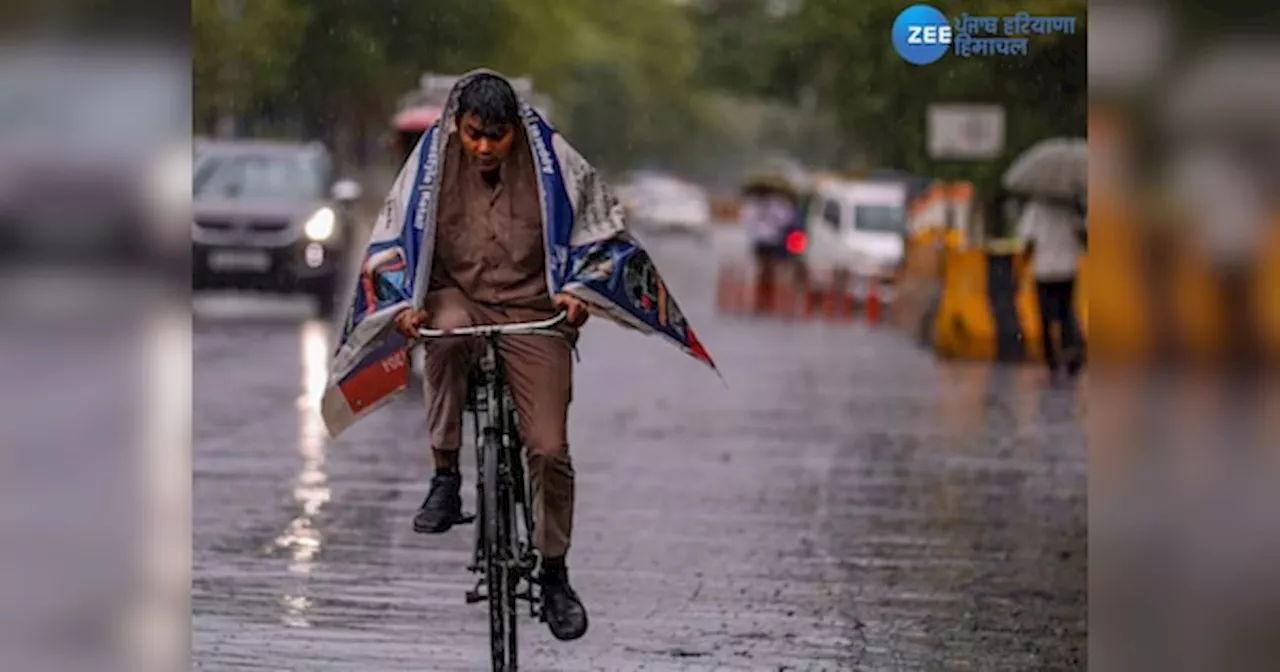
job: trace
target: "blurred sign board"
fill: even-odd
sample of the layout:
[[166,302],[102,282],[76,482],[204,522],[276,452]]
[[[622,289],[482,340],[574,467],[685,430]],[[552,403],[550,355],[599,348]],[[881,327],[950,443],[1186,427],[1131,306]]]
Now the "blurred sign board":
[[926,132],[929,157],[934,159],[947,160],[986,160],[996,158],[1004,149],[1006,125],[1005,110],[1001,105],[981,104],[935,104],[928,107]]

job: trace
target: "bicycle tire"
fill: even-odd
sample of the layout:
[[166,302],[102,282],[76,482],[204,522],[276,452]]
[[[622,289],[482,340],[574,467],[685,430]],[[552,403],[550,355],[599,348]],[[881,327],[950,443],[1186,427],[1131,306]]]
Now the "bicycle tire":
[[511,539],[514,532],[510,514],[510,492],[502,480],[503,445],[496,431],[487,431],[484,436],[482,446],[483,465],[482,510],[484,526],[485,578],[489,608],[491,655],[494,672],[515,672],[517,668],[517,618],[515,588],[517,577],[514,567]]

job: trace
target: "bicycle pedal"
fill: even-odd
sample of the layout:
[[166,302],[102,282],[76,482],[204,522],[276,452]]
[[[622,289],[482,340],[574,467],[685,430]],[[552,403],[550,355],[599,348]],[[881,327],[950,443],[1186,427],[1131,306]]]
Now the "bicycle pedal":
[[467,604],[473,604],[485,601],[488,599],[488,595],[478,590],[467,591],[465,598]]

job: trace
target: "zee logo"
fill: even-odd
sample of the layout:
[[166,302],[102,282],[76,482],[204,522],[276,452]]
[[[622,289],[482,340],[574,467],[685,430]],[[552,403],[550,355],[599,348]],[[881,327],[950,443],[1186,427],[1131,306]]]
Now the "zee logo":
[[905,61],[917,65],[923,65],[935,62],[947,52],[952,41],[953,31],[949,20],[936,8],[922,3],[905,8],[897,17],[892,28],[891,37],[894,48]]
[[950,25],[940,26],[930,25],[924,26],[916,25],[908,26],[908,38],[907,42],[909,45],[932,44],[950,44],[952,36]]

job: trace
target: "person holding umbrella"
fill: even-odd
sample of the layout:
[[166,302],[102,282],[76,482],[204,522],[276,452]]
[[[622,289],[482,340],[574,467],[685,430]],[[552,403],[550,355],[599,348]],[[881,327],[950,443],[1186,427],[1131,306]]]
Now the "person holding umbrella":
[[743,187],[743,196],[739,219],[749,238],[757,271],[756,294],[757,309],[772,307],[778,275],[778,268],[786,265],[801,250],[792,249],[796,242],[789,240],[799,224],[798,195],[795,188],[786,178],[771,174],[760,174],[749,177]]
[[[1084,192],[1087,179],[1087,146],[1082,139],[1055,138],[1039,143],[1020,156],[1004,175],[1003,188],[1025,200],[1018,219],[1017,235],[1031,261],[1032,274],[1035,280],[1042,328],[1045,363],[1054,377],[1064,367],[1071,377],[1078,375],[1084,365],[1084,341],[1075,310],[1075,288],[1080,258],[1087,244],[1087,231]],[[1060,343],[1055,344],[1052,331],[1055,324],[1059,327]]]

